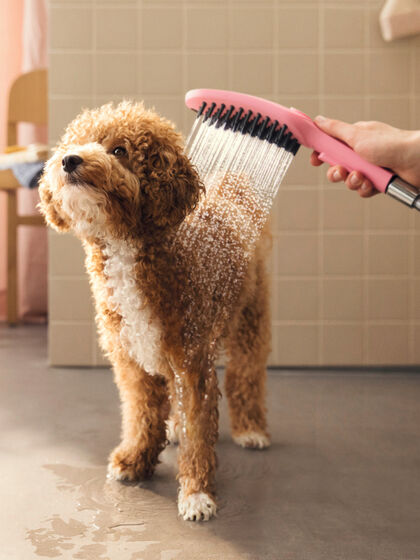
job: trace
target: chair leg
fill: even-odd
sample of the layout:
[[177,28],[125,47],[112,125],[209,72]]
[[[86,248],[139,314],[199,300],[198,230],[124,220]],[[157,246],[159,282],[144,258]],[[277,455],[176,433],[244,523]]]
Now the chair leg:
[[17,298],[17,220],[17,195],[16,191],[7,191],[7,214],[8,218],[7,227],[7,321],[10,326],[16,325],[18,321]]

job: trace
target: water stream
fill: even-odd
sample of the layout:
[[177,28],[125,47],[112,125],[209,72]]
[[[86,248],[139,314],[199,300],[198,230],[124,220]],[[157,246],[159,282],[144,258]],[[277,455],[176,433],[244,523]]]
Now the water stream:
[[[184,336],[185,368],[189,368],[199,354],[203,354],[203,340],[208,340],[207,363],[213,364],[217,348],[217,343],[227,324],[232,308],[240,293],[249,263],[266,222],[279,187],[293,159],[293,154],[277,145],[253,136],[215,126],[213,122],[202,115],[196,119],[186,144],[186,151],[205,186],[206,192],[196,208],[180,226],[174,241],[176,252],[185,263],[192,263],[184,296],[187,312]],[[183,370],[175,373],[175,382],[180,418],[184,420],[181,432],[185,433],[185,415],[183,411]]]

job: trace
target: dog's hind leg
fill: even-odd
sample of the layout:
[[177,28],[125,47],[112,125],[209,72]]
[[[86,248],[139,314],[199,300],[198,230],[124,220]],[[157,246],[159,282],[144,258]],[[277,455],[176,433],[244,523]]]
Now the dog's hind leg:
[[215,446],[218,434],[218,402],[219,392],[216,373],[212,365],[204,379],[192,374],[178,375],[176,381],[179,404],[179,454],[178,458],[180,486],[178,500],[178,510],[181,517],[185,520],[201,521],[210,519],[216,512],[214,481],[216,466]]
[[229,330],[225,343],[225,347],[228,360],[225,373],[225,388],[228,401],[233,441],[244,447],[261,449],[269,446],[270,442],[267,427],[265,401],[266,363],[269,352],[271,334],[270,325],[268,280],[263,261],[261,257],[251,265],[251,272],[244,289],[241,300],[241,306],[238,310]]
[[166,429],[165,422],[169,409],[166,382],[162,376],[157,375],[151,376],[130,360],[123,359],[114,364],[115,379],[119,389],[122,406],[122,440],[109,457],[108,474],[110,478],[132,481],[149,478],[153,473],[158,460],[159,453],[163,450],[166,444]]
[[170,410],[169,415],[166,422],[166,434],[168,442],[172,444],[177,444],[179,440],[180,421],[175,388],[174,380],[172,377],[167,379],[169,395],[170,403]]

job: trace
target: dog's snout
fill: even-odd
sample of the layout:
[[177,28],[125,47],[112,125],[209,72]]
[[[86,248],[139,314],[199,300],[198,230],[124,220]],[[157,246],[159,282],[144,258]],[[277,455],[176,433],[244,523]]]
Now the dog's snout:
[[70,173],[76,169],[83,161],[83,160],[80,156],[76,155],[67,155],[69,156],[65,156],[62,160],[62,166],[64,170],[68,173]]

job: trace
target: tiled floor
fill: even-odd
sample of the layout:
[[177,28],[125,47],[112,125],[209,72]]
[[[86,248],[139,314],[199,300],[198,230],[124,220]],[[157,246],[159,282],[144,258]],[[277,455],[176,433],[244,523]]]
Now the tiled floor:
[[0,560],[20,560],[47,558],[94,560],[170,560],[249,559],[256,560],[409,560],[420,559],[420,375],[402,373],[270,372],[268,391],[273,445],[269,451],[255,452],[239,449],[230,441],[226,419],[226,403],[222,399],[218,483],[220,509],[218,519],[205,524],[185,523],[176,517],[175,447],[167,448],[153,481],[136,486],[105,481],[106,455],[118,441],[119,427],[118,396],[109,370],[49,369],[46,365],[46,333],[44,327],[9,329],[1,327],[0,335],[1,432],[0,441]]

